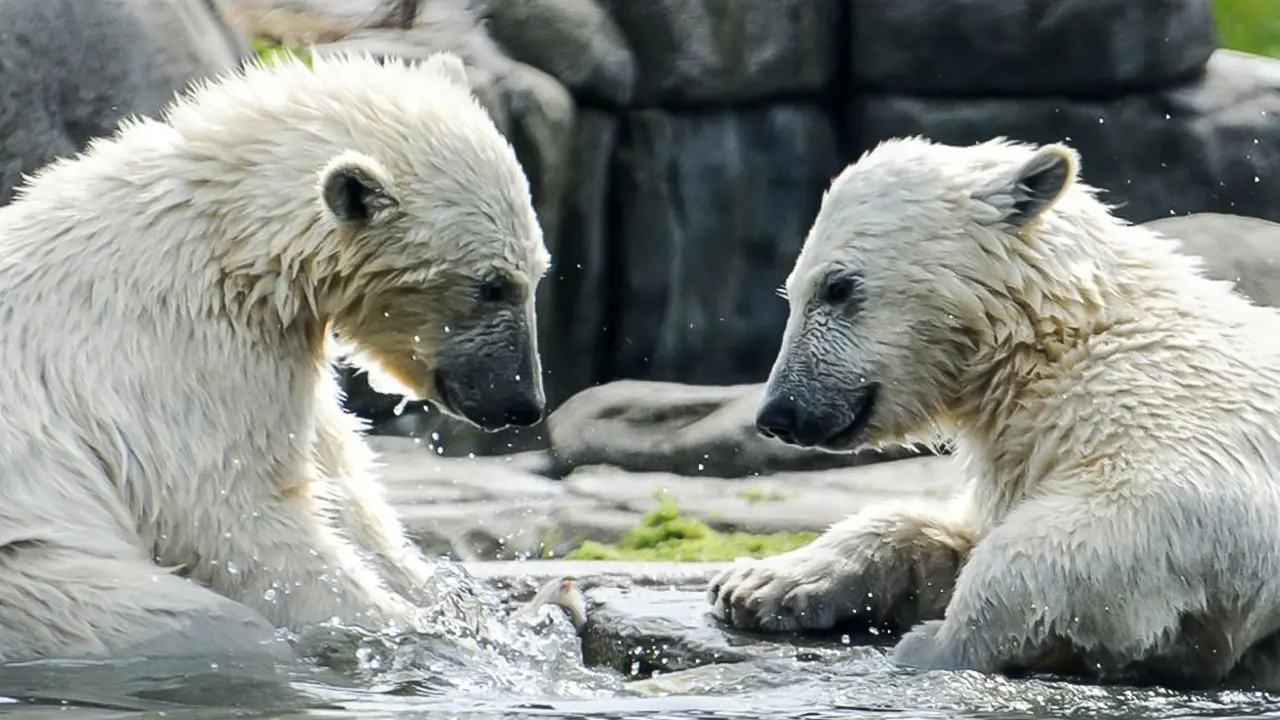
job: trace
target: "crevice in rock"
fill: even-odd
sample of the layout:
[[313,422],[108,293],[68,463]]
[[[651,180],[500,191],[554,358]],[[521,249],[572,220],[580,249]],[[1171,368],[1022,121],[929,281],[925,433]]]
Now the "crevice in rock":
[[853,121],[854,105],[851,101],[853,90],[854,76],[848,50],[852,41],[854,17],[852,7],[849,3],[840,3],[838,7],[836,47],[841,56],[837,58],[827,97],[826,112],[835,129],[839,154],[843,163],[853,162],[860,146],[860,138],[853,137],[855,125]]
[[607,171],[604,175],[608,184],[603,207],[605,234],[603,266],[605,270],[602,297],[604,323],[600,330],[599,351],[593,361],[592,378],[594,383],[601,384],[617,379],[617,354],[620,337],[618,329],[626,299],[625,281],[626,276],[625,255],[620,247],[623,235],[622,197],[619,191],[619,179],[624,175],[620,166],[622,149],[629,143],[632,129],[624,113],[619,113]]
[[775,94],[742,99],[707,101],[679,101],[673,100],[655,104],[634,104],[623,107],[618,105],[588,98],[575,98],[579,108],[595,110],[617,114],[624,114],[628,112],[656,111],[685,116],[712,115],[772,109],[780,105],[821,105],[829,98],[829,93],[799,92]]
[[851,82],[847,87],[847,98],[909,97],[927,100],[981,101],[988,100],[1034,101],[1051,99],[1079,103],[1108,103],[1144,95],[1155,95],[1174,90],[1198,82],[1204,78],[1205,72],[1203,68],[1191,73],[1158,83],[1117,84],[1086,93],[1075,91],[1013,90],[988,89],[981,92],[945,92],[933,91],[925,93],[905,91],[900,87]]

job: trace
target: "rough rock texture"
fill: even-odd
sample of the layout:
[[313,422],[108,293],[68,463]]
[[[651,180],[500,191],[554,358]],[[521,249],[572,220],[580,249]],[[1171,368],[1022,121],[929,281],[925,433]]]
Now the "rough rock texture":
[[936,2],[929,0],[859,0],[850,4],[852,33],[848,44],[854,84],[859,88],[905,94],[974,97],[1000,95],[1081,95],[1094,97],[1145,88],[1157,88],[1195,77],[1217,46],[1212,5],[1201,0],[1161,0],[1157,2],[1130,2],[1126,0],[1023,0]]
[[840,62],[838,47],[841,17],[839,0],[603,0],[601,4],[612,16],[635,51],[638,75],[633,104],[640,106],[696,105],[760,99],[775,96],[816,94],[830,83]]
[[1136,222],[1185,213],[1213,211],[1280,219],[1280,206],[1273,201],[1280,188],[1280,62],[1222,50],[1213,56],[1201,81],[1165,89],[1127,94],[1108,100],[1075,100],[1056,97],[1030,98],[946,98],[890,94],[861,96],[852,101],[849,136],[861,138],[864,150],[886,136],[921,134],[942,142],[968,144],[1002,135],[1033,142],[1065,141],[1080,149],[1085,181],[1106,190],[1105,200],[1118,206],[1119,215]]
[[221,73],[236,65],[248,51],[246,39],[223,21],[221,0],[31,0],[0,3],[0,204],[7,203],[21,178],[54,159],[76,153],[93,137],[110,134],[120,120],[132,114],[153,115],[192,80]]
[[606,289],[612,305],[612,375],[700,383],[736,383],[757,380],[774,360],[787,307],[772,291],[783,284],[831,176],[838,172],[836,133],[826,116],[814,106],[779,105],[764,109],[683,117],[655,109],[630,113],[624,122],[612,190],[618,201],[614,246],[619,254]]
[[[762,673],[777,663],[826,663],[880,656],[882,651],[875,635],[759,636],[727,629],[711,618],[705,601],[705,585],[725,564],[697,563],[668,564],[662,563],[554,562],[532,563],[488,562],[466,563],[466,569],[503,592],[512,608],[522,608],[548,580],[569,577],[582,593],[587,617],[579,630],[583,659],[590,665],[607,667],[636,682],[626,686],[634,694],[663,694],[708,684],[721,685],[736,673],[729,666],[744,665],[743,672]],[[552,607],[541,611],[563,612]]]
[[630,678],[647,678],[659,673],[679,672],[715,664],[741,663],[746,661],[791,658],[810,660],[854,657],[868,651],[825,639],[790,637],[781,639],[752,637],[726,630],[708,615],[704,589],[698,585],[686,589],[666,588],[591,588],[586,591],[588,621],[582,631],[583,658],[588,665],[609,667]]
[[592,0],[492,0],[488,14],[488,28],[494,39],[516,57],[556,77],[580,99],[620,105],[626,105],[632,98],[636,75],[636,63],[626,39],[610,15]]

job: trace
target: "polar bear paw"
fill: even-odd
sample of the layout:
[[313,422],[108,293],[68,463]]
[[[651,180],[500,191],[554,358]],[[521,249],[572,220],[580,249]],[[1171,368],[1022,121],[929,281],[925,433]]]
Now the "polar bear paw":
[[707,595],[714,615],[736,628],[777,632],[830,629],[853,613],[854,599],[849,592],[853,583],[849,564],[834,552],[816,548],[803,548],[767,559],[741,558],[712,581]]

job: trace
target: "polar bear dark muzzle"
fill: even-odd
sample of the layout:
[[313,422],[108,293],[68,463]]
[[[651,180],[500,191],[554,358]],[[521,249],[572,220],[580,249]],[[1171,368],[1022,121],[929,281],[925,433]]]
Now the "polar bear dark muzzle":
[[545,414],[545,397],[539,381],[513,387],[507,392],[494,392],[495,383],[483,380],[467,383],[467,378],[457,378],[452,374],[437,369],[434,374],[437,402],[443,411],[473,424],[488,432],[496,432],[511,426],[528,427],[538,424]]
[[869,383],[856,388],[851,394],[830,398],[837,403],[811,404],[797,401],[795,396],[776,392],[767,393],[757,413],[757,430],[760,434],[795,446],[808,448],[813,447],[831,450],[850,450],[865,441],[868,428],[874,415],[880,385]]

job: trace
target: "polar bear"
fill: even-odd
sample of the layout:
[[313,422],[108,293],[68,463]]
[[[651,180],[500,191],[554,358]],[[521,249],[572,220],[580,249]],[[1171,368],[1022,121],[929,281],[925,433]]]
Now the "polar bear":
[[545,407],[535,333],[534,289],[550,262],[517,156],[470,92],[461,60],[442,54],[413,65],[360,55],[258,64],[191,89],[167,108],[161,120],[134,119],[73,158],[53,163],[26,182],[14,203],[0,210],[0,569],[0,660],[118,654],[162,646],[200,652],[254,650],[278,628],[297,630],[329,621],[456,633],[484,632],[484,616],[466,576],[445,576],[414,549],[375,481],[375,456],[360,436],[361,423],[341,410],[331,362],[337,336],[383,387],[435,403],[442,411],[490,430],[539,422]]
[[875,147],[833,180],[785,287],[792,312],[756,418],[759,432],[790,444],[839,452],[874,444],[950,438],[970,482],[949,502],[870,507],[833,527],[810,546],[768,559],[738,561],[709,585],[713,612],[737,627],[781,631],[831,628],[849,622],[906,631],[892,651],[893,660],[908,667],[1006,673],[1054,671],[1093,679],[1192,687],[1277,684],[1273,664],[1280,625],[1280,317],[1201,274],[1199,260],[1179,253],[1175,242],[1116,219],[1077,176],[1077,154],[1059,143],[1037,147],[999,139],[964,148],[903,137]]

